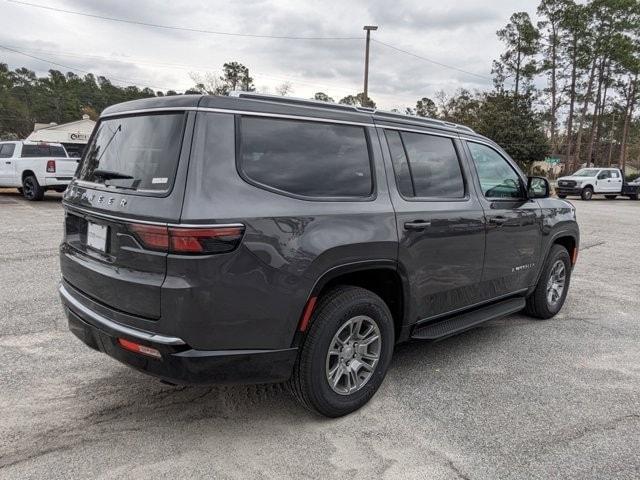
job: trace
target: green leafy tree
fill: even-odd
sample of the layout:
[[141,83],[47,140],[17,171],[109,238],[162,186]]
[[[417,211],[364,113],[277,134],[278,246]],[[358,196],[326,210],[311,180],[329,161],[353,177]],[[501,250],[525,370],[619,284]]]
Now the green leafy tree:
[[370,98],[365,98],[364,93],[362,92],[355,95],[349,95],[343,98],[338,102],[341,104],[351,105],[356,106],[372,108],[376,108],[376,103]]
[[316,94],[315,92],[313,99],[315,100],[333,103],[336,101],[334,99],[323,92],[317,92]]
[[537,65],[536,56],[539,50],[539,32],[532,23],[529,14],[525,12],[517,12],[512,15],[508,24],[497,32],[498,38],[505,44],[506,48],[499,61],[495,61],[493,71],[496,76],[496,83],[500,88],[504,88],[504,80],[514,78],[514,94],[517,98],[523,89],[527,91],[531,88],[531,83],[537,71]]
[[545,91],[549,98],[548,108],[546,114],[549,122],[550,140],[553,150],[557,149],[557,133],[558,111],[561,103],[559,83],[565,63],[565,59],[561,54],[561,46],[563,30],[563,23],[566,18],[566,13],[572,4],[571,0],[542,0],[538,7],[537,12],[542,20],[538,22],[538,28],[541,35],[543,58],[539,70],[548,77],[548,86]]
[[234,61],[223,64],[223,74],[220,78],[221,83],[215,94],[227,95],[232,91],[240,90],[241,91],[255,91],[255,88],[253,78],[250,76],[248,68],[242,64]]
[[437,106],[433,100],[427,97],[423,97],[416,102],[415,115],[423,117],[437,118],[438,114]]

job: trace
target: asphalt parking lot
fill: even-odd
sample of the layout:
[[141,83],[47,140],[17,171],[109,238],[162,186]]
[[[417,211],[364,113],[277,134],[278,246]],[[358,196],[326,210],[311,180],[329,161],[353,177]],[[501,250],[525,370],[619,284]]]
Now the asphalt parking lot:
[[436,344],[416,343],[398,347],[389,373],[378,394],[365,408],[343,419],[329,420],[312,416],[298,406],[281,386],[219,386],[208,388],[168,387],[84,346],[68,331],[56,291],[59,276],[57,249],[62,233],[61,196],[48,194],[44,203],[28,203],[15,194],[0,191],[0,478],[336,478],[520,479],[525,478],[640,478],[640,202],[595,200],[588,202],[575,201],[582,235],[580,256],[565,309],[553,320],[539,322],[517,314]]

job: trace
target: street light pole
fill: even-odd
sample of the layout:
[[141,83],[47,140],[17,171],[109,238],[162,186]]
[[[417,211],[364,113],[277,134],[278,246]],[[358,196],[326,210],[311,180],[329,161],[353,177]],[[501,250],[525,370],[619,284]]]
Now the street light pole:
[[368,25],[363,28],[366,32],[366,40],[365,59],[364,82],[364,102],[369,103],[368,90],[369,61],[370,39],[370,32],[378,29],[378,26]]

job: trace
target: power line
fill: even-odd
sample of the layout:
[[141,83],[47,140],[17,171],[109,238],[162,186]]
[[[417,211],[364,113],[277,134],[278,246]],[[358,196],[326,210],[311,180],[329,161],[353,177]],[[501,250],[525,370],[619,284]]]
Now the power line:
[[392,49],[405,54],[422,60],[445,68],[453,70],[473,76],[485,80],[490,81],[494,80],[490,77],[482,75],[466,70],[453,66],[445,64],[411,52],[382,41],[376,39],[372,39],[372,41],[385,46]]
[[[25,56],[48,64],[53,65],[74,71],[86,74],[92,74],[92,72],[74,67],[69,66],[36,56],[29,54],[19,50],[2,45],[0,45],[0,48],[10,52]],[[113,80],[126,86],[133,84],[143,85],[145,82],[138,82],[125,79],[119,79],[115,77],[112,77],[108,80]],[[166,88],[161,88],[148,85],[144,85],[157,90],[171,90]]]
[[68,14],[81,16],[116,22],[125,23],[169,30],[174,30],[238,37],[265,38],[278,39],[301,40],[361,40],[361,37],[315,36],[298,36],[278,35],[250,34],[233,32],[217,31],[205,29],[159,24],[117,17],[113,17],[65,9],[27,2],[16,0],[5,0],[8,2],[23,6],[36,8]]

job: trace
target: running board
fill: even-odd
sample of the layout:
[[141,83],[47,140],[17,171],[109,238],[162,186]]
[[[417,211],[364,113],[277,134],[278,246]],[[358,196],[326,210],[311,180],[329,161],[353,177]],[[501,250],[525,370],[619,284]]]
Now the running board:
[[525,307],[526,301],[522,296],[501,301],[500,302],[449,318],[424,325],[417,325],[412,332],[411,338],[421,340],[439,340],[475,327],[476,326],[487,321],[503,317],[521,310]]

